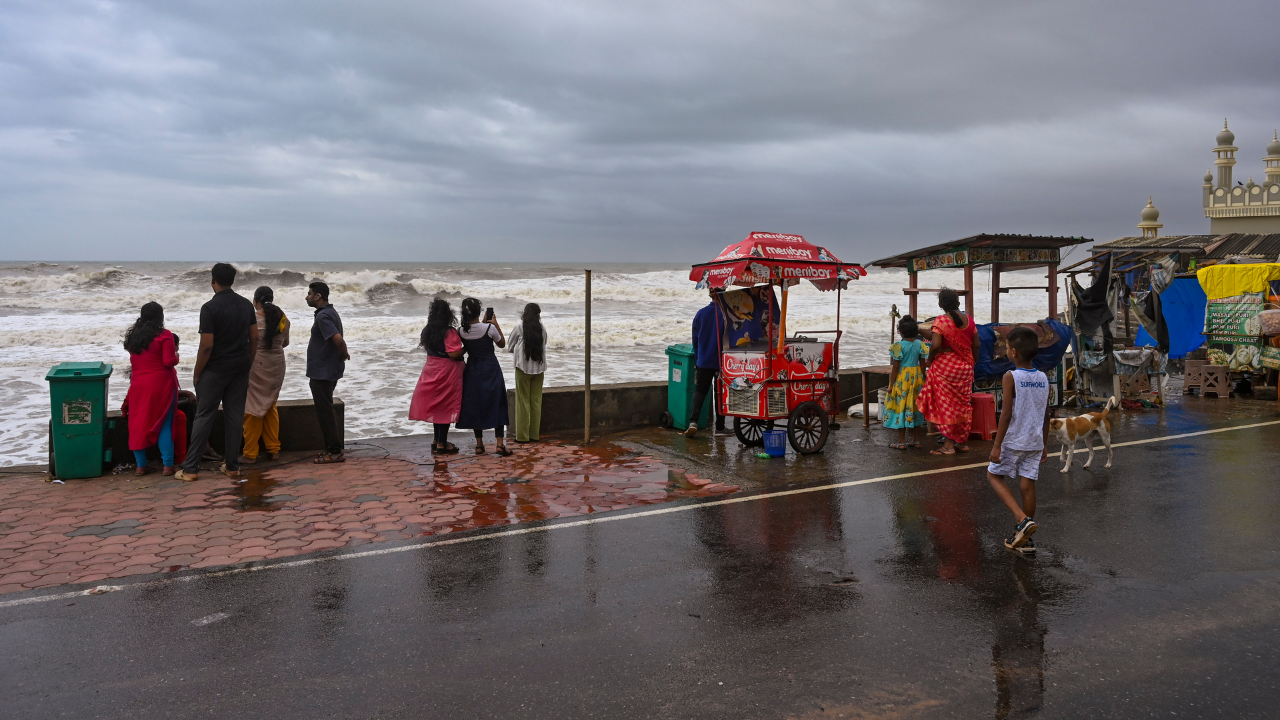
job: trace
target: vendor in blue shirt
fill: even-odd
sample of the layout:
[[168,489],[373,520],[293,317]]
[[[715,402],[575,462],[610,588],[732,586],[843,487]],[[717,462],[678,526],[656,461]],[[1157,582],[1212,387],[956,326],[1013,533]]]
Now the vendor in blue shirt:
[[[722,322],[719,316],[719,309],[716,302],[716,296],[719,290],[712,289],[709,294],[711,302],[696,313],[692,325],[692,339],[695,356],[695,391],[685,436],[694,436],[699,429],[697,424],[704,403],[715,379],[719,375],[721,346],[720,335]],[[716,412],[716,405],[713,399],[710,413],[715,416],[715,432],[720,433],[725,432],[725,422],[723,417]]]

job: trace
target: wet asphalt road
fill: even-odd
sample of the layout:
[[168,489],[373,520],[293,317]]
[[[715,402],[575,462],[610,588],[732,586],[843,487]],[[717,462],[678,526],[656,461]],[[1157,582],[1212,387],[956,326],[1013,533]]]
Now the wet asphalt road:
[[[0,715],[7,717],[672,717],[1276,717],[1280,712],[1280,530],[1280,424],[1116,449],[1114,468],[1079,469],[1061,476],[1052,457],[1039,485],[1040,558],[1014,558],[999,545],[1012,524],[978,468],[351,560],[131,589],[95,596],[0,609]],[[888,433],[846,426],[824,456],[767,464],[737,453],[733,441],[686,446],[757,487],[858,479],[943,466],[937,458],[905,457],[881,447]],[[1272,406],[1192,401],[1164,412],[1127,415],[1116,442],[1277,419]]]

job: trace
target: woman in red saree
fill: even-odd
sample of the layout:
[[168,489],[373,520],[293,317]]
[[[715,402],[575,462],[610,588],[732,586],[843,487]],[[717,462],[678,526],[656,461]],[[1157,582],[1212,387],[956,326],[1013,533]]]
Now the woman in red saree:
[[162,458],[164,474],[169,475],[174,472],[175,458],[173,423],[179,385],[175,368],[179,361],[174,336],[164,326],[163,308],[157,303],[149,302],[142,307],[140,317],[126,333],[123,345],[130,354],[131,369],[129,390],[127,395],[128,411],[129,447],[135,454],[138,476],[147,473],[146,449],[158,445]]
[[938,295],[939,306],[946,314],[936,319],[932,327],[932,339],[926,381],[918,396],[918,406],[927,420],[935,425],[944,437],[944,448],[932,450],[931,454],[950,455],[958,451],[967,452],[972,419],[971,400],[975,360],[979,347],[979,340],[973,320],[959,311],[959,296],[954,290],[944,289]]

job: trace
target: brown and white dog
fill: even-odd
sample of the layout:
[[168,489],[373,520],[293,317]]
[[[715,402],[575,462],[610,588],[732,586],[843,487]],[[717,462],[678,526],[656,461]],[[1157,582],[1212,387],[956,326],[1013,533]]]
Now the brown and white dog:
[[1112,428],[1109,411],[1120,403],[1113,395],[1102,410],[1070,418],[1050,420],[1050,430],[1059,440],[1062,445],[1060,457],[1066,463],[1060,472],[1065,473],[1071,468],[1076,441],[1084,440],[1089,450],[1089,457],[1083,467],[1088,468],[1092,462],[1094,451],[1091,436],[1095,433],[1101,438],[1108,452],[1108,459],[1104,467],[1110,468],[1112,464],[1111,432]]

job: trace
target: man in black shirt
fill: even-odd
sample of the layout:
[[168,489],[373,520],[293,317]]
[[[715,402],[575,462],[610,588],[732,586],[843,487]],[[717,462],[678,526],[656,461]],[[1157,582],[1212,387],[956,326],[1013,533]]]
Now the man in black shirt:
[[316,309],[307,354],[307,372],[315,410],[325,443],[325,451],[314,461],[321,464],[345,461],[343,439],[337,428],[336,417],[333,407],[333,394],[337,381],[344,375],[345,361],[350,359],[347,346],[343,337],[341,320],[335,308],[328,301],[330,288],[323,281],[310,282],[306,299],[308,305]]
[[240,477],[238,460],[243,440],[243,423],[250,371],[258,347],[256,313],[252,303],[231,290],[237,271],[231,264],[219,263],[213,266],[211,285],[216,295],[201,307],[199,325],[200,339],[193,379],[198,398],[196,414],[185,460],[174,478],[186,481],[198,480],[199,464],[212,431],[215,415],[220,403],[223,408],[225,436],[224,463],[219,470],[231,478]]

